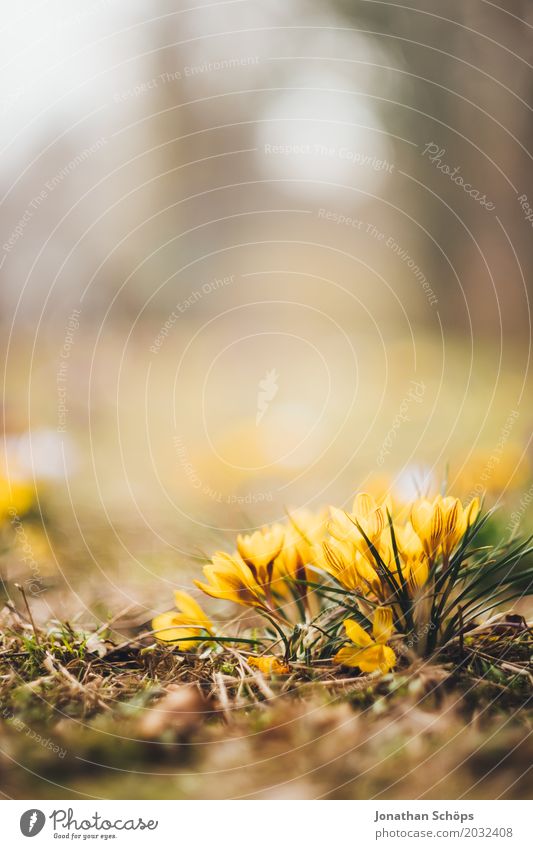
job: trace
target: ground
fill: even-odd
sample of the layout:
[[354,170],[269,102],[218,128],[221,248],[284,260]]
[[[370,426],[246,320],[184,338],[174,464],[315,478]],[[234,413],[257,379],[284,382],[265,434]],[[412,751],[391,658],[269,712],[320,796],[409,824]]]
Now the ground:
[[6,608],[3,614],[4,634],[0,656],[2,689],[1,784],[4,795],[13,798],[258,798],[381,798],[523,798],[528,795],[532,720],[530,679],[521,661],[530,649],[529,635],[504,659],[504,670],[483,660],[476,649],[458,663],[456,658],[444,663],[415,661],[386,676],[370,676],[328,668],[318,672],[296,664],[288,675],[267,678],[245,666],[238,652],[203,659],[135,637],[120,644],[114,626],[89,639],[65,624],[35,633],[23,615]]

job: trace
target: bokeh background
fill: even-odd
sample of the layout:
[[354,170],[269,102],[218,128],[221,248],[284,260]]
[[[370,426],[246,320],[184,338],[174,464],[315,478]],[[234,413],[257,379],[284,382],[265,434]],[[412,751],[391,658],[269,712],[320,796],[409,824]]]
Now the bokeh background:
[[188,581],[204,554],[228,545],[236,531],[279,518],[292,506],[348,503],[356,490],[393,488],[401,497],[432,489],[446,478],[451,491],[465,497],[483,491],[519,522],[531,515],[529,372],[533,195],[530,146],[533,118],[530,104],[533,10],[529,2],[340,2],[232,0],[206,3],[123,0],[31,0],[2,9],[0,313],[3,373],[2,470],[6,489],[27,480],[38,494],[34,516],[16,531],[20,551],[3,558],[4,584],[35,578],[32,606],[36,618],[101,616],[132,606],[139,622],[169,605],[172,587]]

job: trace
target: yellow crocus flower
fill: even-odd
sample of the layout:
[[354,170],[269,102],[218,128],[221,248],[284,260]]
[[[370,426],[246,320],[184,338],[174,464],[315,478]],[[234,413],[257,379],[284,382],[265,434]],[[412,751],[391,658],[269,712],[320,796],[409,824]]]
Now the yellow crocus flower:
[[286,674],[290,672],[290,668],[288,664],[280,662],[279,659],[272,655],[258,656],[260,657],[250,656],[247,659],[249,666],[257,669],[262,673],[266,675],[279,674]]
[[195,647],[195,641],[187,638],[198,637],[202,640],[206,640],[206,634],[213,635],[213,626],[209,618],[195,599],[184,591],[176,590],[174,594],[177,610],[164,613],[157,616],[152,620],[152,628],[158,641],[175,645],[182,651],[190,650]]
[[386,645],[393,631],[393,615],[391,607],[380,607],[375,610],[373,622],[373,636],[371,636],[354,620],[344,620],[344,626],[348,637],[354,645],[341,648],[337,653],[334,659],[336,663],[346,666],[359,668],[363,672],[373,672],[377,670],[385,673],[395,666],[397,659],[393,649]]
[[250,535],[237,535],[237,548],[240,555],[252,572],[256,580],[264,586],[270,585],[273,564],[282,549],[285,535],[285,530],[281,524],[275,524],[270,527],[266,526]]
[[203,592],[212,597],[232,601],[242,605],[266,609],[265,596],[262,586],[258,584],[251,570],[238,553],[231,555],[224,552],[216,552],[212,558],[212,562],[204,566],[204,574],[209,583],[203,583],[197,580],[194,582]]

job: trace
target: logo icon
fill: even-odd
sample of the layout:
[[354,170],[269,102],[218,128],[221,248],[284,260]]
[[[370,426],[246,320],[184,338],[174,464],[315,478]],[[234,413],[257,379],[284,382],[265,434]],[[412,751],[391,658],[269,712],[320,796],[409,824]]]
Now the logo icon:
[[268,370],[263,379],[259,381],[258,386],[257,403],[256,426],[259,425],[271,402],[278,392],[278,382],[279,376],[276,369]]
[[23,813],[20,819],[20,829],[23,835],[27,837],[32,837],[40,833],[45,824],[46,818],[44,813],[38,809],[30,809]]

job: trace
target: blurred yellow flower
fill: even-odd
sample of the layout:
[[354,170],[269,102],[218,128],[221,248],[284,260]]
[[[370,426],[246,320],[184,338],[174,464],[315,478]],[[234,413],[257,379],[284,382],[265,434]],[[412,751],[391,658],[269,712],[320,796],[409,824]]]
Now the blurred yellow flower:
[[195,580],[194,582],[203,592],[212,597],[232,601],[242,605],[266,609],[267,605],[263,588],[257,581],[251,570],[238,553],[231,555],[224,552],[216,552],[212,558],[212,562],[203,567],[204,574],[209,583],[205,583]]
[[266,675],[279,674],[286,674],[290,672],[290,668],[288,664],[279,661],[279,659],[272,655],[265,655],[260,657],[250,656],[247,659],[249,666],[257,669],[262,673]]
[[184,638],[198,637],[205,641],[207,635],[213,635],[213,626],[209,618],[195,599],[184,591],[176,590],[174,594],[177,611],[169,611],[155,617],[152,621],[152,626],[156,639],[161,642],[176,645],[181,651],[192,650],[197,643],[193,640]]
[[9,479],[0,474],[0,522],[3,522],[10,517],[15,518],[20,517],[27,513],[31,508],[35,498],[35,491],[33,486],[28,482],[17,480]]
[[395,666],[397,659],[393,649],[386,645],[393,631],[393,615],[391,607],[380,607],[375,610],[373,621],[373,638],[354,620],[344,620],[344,626],[348,637],[355,646],[345,646],[338,651],[334,659],[336,663],[346,666],[359,668],[362,672],[373,672],[377,670],[385,673]]
[[458,492],[476,494],[487,493],[493,496],[506,492],[515,492],[530,483],[532,470],[530,453],[524,450],[524,445],[519,442],[513,442],[503,445],[500,440],[497,452],[493,449],[477,451],[464,463],[460,464],[456,462],[452,464],[458,469],[454,475],[454,486]]

